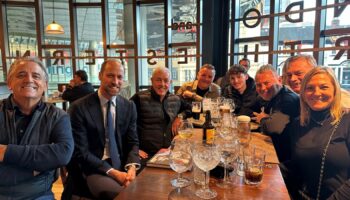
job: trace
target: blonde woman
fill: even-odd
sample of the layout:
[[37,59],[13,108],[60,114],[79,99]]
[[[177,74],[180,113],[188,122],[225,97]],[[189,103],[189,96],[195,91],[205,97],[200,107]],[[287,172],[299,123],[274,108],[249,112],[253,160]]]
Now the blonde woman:
[[[330,68],[324,67],[315,67],[306,74],[301,84],[300,97],[301,111],[300,118],[292,125],[292,157],[291,164],[289,169],[293,178],[299,178],[294,180],[292,185],[297,187],[294,194],[296,199],[349,199],[350,195],[350,155],[349,151],[350,145],[350,114],[344,114],[341,104],[341,90],[338,82]],[[291,183],[289,178],[286,183]],[[289,188],[292,193],[293,188]]]

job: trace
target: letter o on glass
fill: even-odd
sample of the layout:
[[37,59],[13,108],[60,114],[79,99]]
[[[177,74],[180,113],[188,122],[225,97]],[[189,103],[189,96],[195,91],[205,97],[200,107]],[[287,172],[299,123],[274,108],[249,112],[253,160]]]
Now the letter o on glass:
[[[243,23],[246,27],[250,28],[254,28],[260,24],[261,20],[261,14],[259,10],[254,8],[252,8],[248,10],[244,13],[243,18]],[[253,18],[255,19],[256,17],[257,21],[254,24],[250,25],[247,23],[247,17],[251,12],[255,12],[257,15],[258,16]]]

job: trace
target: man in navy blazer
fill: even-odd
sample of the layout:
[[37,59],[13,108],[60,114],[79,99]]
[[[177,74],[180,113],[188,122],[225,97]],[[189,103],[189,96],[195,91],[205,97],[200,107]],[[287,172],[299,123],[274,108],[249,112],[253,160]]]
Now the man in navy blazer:
[[[78,163],[91,193],[95,198],[102,199],[114,199],[123,187],[128,186],[131,181],[135,178],[136,171],[139,167],[139,155],[138,157],[139,144],[136,125],[137,115],[134,103],[118,95],[122,85],[124,73],[124,69],[120,62],[113,60],[107,60],[102,65],[99,75],[100,82],[100,87],[97,92],[88,95],[78,100],[72,104],[69,110],[75,143],[75,150],[72,162]],[[113,168],[110,158],[108,140],[105,127],[106,121],[106,113],[108,101],[112,101],[112,113],[115,123],[115,138],[121,163],[121,167],[118,169]]]

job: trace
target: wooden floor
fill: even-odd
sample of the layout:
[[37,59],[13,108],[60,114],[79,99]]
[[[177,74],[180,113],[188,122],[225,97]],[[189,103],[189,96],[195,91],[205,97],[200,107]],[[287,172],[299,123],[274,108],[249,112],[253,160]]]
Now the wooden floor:
[[58,179],[53,185],[52,190],[54,194],[56,200],[60,200],[61,199],[61,195],[63,191],[63,185],[61,179],[62,178],[58,178]]

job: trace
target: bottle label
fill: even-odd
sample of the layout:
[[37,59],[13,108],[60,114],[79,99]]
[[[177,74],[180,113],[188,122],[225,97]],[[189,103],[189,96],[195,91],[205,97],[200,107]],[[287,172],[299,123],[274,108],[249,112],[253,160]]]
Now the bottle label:
[[215,135],[215,129],[207,129],[206,132],[206,143],[209,144],[213,144]]

